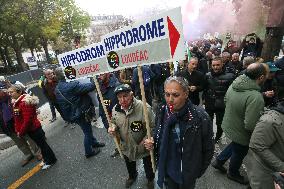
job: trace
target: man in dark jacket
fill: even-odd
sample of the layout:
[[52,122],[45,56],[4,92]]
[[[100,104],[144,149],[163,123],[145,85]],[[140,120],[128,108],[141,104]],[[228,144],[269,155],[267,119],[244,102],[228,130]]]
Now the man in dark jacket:
[[278,94],[280,99],[284,98],[284,55],[283,57],[275,61],[274,64],[275,64],[277,68],[282,69],[278,71],[276,73],[276,79],[279,85],[279,94]]
[[281,69],[277,68],[273,62],[268,62],[266,63],[268,66],[270,71],[267,79],[263,85],[262,84],[261,91],[262,93],[264,98],[265,104],[266,107],[273,106],[278,102],[278,83],[275,77],[276,72]]
[[[101,75],[100,74],[99,79],[100,89],[102,93],[104,103],[108,112],[108,116],[109,115],[111,119],[111,115],[113,107],[118,103],[118,102],[117,98],[114,92],[115,88],[120,84],[118,80],[115,76],[115,75],[110,73],[106,73]],[[109,127],[108,121],[102,106],[101,103],[101,101],[98,96],[100,106],[99,107],[99,114],[101,117],[105,128],[108,129]]]
[[223,52],[222,55],[222,60],[224,69],[225,67],[226,72],[235,74],[236,72],[234,66],[230,64],[231,58],[231,57],[230,53],[226,52]]
[[[99,81],[100,89],[102,93],[103,99],[103,103],[105,104],[109,117],[112,118],[112,110],[114,106],[118,103],[117,97],[114,91],[117,86],[121,84],[119,82],[118,80],[114,74],[110,73],[106,73],[99,76]],[[99,115],[101,118],[105,128],[107,129],[109,128],[109,124],[105,113],[101,103],[101,101],[98,96],[99,104]],[[119,155],[119,153],[117,149],[115,149],[115,150],[111,155],[111,157],[115,157]]]
[[230,62],[229,61],[229,65],[231,68],[232,66],[235,71],[235,73],[233,74],[238,75],[243,69],[243,65],[241,61],[239,61],[239,55],[238,53],[234,53],[233,55],[232,53],[232,58]]
[[[144,65],[143,67],[142,65],[142,70],[144,87],[145,97],[147,102],[151,107],[152,105],[152,96],[151,87],[153,83],[153,78],[154,80],[155,75],[152,71],[149,66]],[[141,94],[139,79],[138,74],[138,68],[135,68],[133,71],[133,76],[132,85],[134,92],[135,96],[139,98],[140,100],[142,99]]]
[[56,85],[55,91],[56,101],[62,113],[63,118],[69,122],[73,122],[78,124],[82,130],[84,134],[84,142],[85,154],[86,158],[88,158],[98,154],[100,151],[99,147],[105,146],[105,144],[98,142],[96,138],[93,135],[91,120],[87,119],[87,114],[86,116],[87,110],[91,108],[92,104],[91,98],[88,96],[88,92],[94,91],[95,87],[95,83],[88,83],[82,84],[77,81],[67,82],[65,81],[65,77],[61,69],[55,69],[55,75],[58,82],[57,87]]
[[163,187],[164,185],[169,189],[193,189],[195,186],[196,179],[202,176],[210,163],[213,156],[214,149],[213,136],[213,127],[210,118],[203,108],[193,105],[188,98],[189,90],[187,81],[180,77],[173,76],[175,77],[169,77],[165,82],[165,95],[166,105],[163,105],[156,115],[156,119],[154,133],[154,139],[146,139],[144,144],[147,149],[154,149],[155,153],[158,172],[158,182],[159,187]]
[[217,57],[212,60],[212,68],[210,72],[206,75],[206,83],[203,95],[205,100],[205,109],[211,118],[212,122],[214,118],[214,114],[216,115],[216,119],[217,131],[215,138],[215,142],[218,142],[220,138],[222,135],[223,131],[221,127],[222,122],[225,110],[225,105],[224,98],[228,88],[233,81],[234,79],[234,74],[230,73],[226,73],[224,68],[223,70],[223,66],[222,61],[221,59]]
[[200,92],[203,90],[205,82],[205,76],[200,72],[196,70],[198,66],[198,59],[194,57],[193,57],[189,60],[188,69],[183,71],[183,72],[177,74],[177,76],[182,77],[184,77],[187,81],[189,85],[189,98],[193,104],[198,105],[200,104],[199,93]]
[[151,69],[155,75],[153,82],[153,89],[156,96],[156,98],[158,101],[158,103],[161,102],[164,96],[164,91],[163,84],[167,77],[168,78],[170,75],[170,68],[168,64],[169,63],[162,63],[160,64],[153,64],[151,65]]
[[52,120],[51,118],[50,122],[54,122],[56,119],[56,114],[55,107],[60,113],[60,109],[59,109],[57,104],[56,103],[56,98],[54,92],[55,88],[57,84],[57,83],[53,70],[49,69],[45,70],[44,71],[44,75],[45,79],[42,82],[41,86],[43,90],[43,93],[48,100],[50,107],[52,115]]

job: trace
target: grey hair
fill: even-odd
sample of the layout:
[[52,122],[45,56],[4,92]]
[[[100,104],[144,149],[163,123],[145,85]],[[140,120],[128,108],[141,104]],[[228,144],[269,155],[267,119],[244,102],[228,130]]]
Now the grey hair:
[[12,84],[9,88],[13,89],[14,90],[18,93],[24,94],[23,93],[25,92],[25,87],[22,86],[24,85],[16,84]]
[[192,57],[189,59],[189,63],[191,60],[194,60],[198,62],[199,62],[197,57]]
[[246,56],[248,57],[244,57],[243,62],[243,67],[245,67],[245,68],[249,65],[255,62],[255,61],[254,57],[250,56]]
[[170,77],[168,77],[164,83],[164,89],[166,85],[172,82],[177,82],[182,88],[186,93],[189,93],[189,85],[186,79],[182,77],[172,76]]
[[65,80],[65,76],[63,72],[62,68],[56,68],[54,72],[55,75],[57,80],[59,81],[64,80]]

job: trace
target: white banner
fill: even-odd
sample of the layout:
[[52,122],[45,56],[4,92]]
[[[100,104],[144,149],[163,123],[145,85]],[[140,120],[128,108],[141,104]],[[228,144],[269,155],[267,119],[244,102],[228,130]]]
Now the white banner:
[[60,64],[65,71],[66,77],[70,80],[82,77],[96,75],[107,72],[110,72],[142,64],[150,64],[166,62],[177,60],[182,60],[185,58],[184,53],[184,40],[182,23],[181,8],[176,8],[153,17],[153,18],[138,22],[127,27],[117,30],[102,37],[101,43],[94,44],[59,55],[58,58]]

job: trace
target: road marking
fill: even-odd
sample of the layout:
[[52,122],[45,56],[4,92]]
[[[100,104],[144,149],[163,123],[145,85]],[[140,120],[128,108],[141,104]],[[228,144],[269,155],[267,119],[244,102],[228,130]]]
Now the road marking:
[[28,172],[23,176],[20,178],[7,188],[8,189],[15,189],[19,187],[21,185],[26,181],[40,170],[41,170],[41,167],[39,163],[37,166],[36,166]]

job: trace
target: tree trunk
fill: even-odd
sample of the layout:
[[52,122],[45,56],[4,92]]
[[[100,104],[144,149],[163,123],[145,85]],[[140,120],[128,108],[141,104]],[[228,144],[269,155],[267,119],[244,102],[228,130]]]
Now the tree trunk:
[[41,43],[44,49],[46,57],[48,63],[51,64],[51,60],[48,52],[48,45],[47,41],[43,36],[41,39]]
[[28,65],[25,63],[22,55],[21,48],[15,36],[12,36],[12,48],[14,49],[16,56],[17,61],[19,66],[20,71],[24,71],[28,70]]
[[284,29],[279,27],[267,27],[266,30],[266,34],[264,43],[261,56],[264,60],[265,62],[269,61],[273,61],[274,57],[274,56],[278,56],[281,48],[282,38],[283,40]]
[[31,46],[30,49],[30,50],[33,57],[34,57],[34,50]]
[[10,70],[6,59],[4,50],[1,46],[0,49],[0,54],[2,61],[4,65],[5,71],[6,73],[10,73]]
[[28,66],[24,61],[23,57],[22,56],[21,49],[19,48],[13,48],[16,54],[16,58],[20,68],[20,71],[26,71],[28,70]]
[[5,57],[6,59],[9,67],[12,71],[13,65],[13,63],[10,57],[8,46],[6,46],[4,47]]

